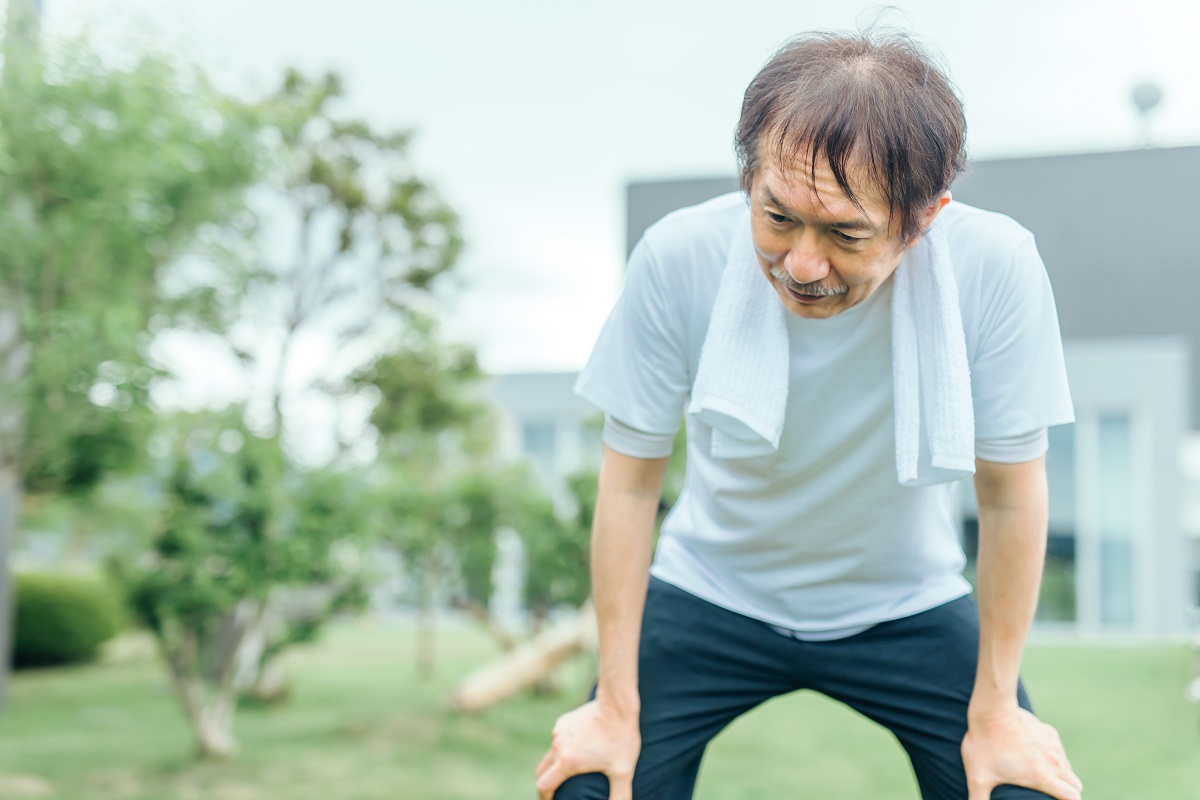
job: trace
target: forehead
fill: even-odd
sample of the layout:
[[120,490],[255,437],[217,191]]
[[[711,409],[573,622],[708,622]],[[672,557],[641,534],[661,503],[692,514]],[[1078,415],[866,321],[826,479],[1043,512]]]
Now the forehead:
[[852,199],[839,184],[827,159],[819,155],[815,157],[806,146],[793,150],[781,149],[773,141],[760,148],[759,166],[754,177],[755,187],[765,189],[780,203],[795,211],[846,218],[866,216],[878,225],[885,225],[890,217],[891,209],[870,170],[862,163],[852,158],[847,165],[845,177],[853,194]]

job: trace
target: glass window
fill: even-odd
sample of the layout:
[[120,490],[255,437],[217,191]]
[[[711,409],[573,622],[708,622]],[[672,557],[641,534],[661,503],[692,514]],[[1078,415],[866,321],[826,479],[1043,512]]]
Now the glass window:
[[1098,519],[1100,574],[1100,617],[1103,624],[1130,624],[1134,622],[1133,505],[1132,477],[1133,469],[1132,427],[1128,415],[1102,415],[1098,421],[1099,467],[1098,482]]
[[555,475],[557,433],[555,424],[553,420],[527,420],[522,423],[521,430],[522,449],[525,454],[530,457],[547,478]]
[[584,463],[593,466],[599,463],[602,455],[602,443],[603,417],[585,420],[581,425],[579,430],[580,440],[580,445]]
[[1049,496],[1049,525],[1045,566],[1036,619],[1040,621],[1075,621],[1077,617],[1076,548],[1077,536],[1076,457],[1075,425],[1052,426],[1048,431],[1049,445],[1046,461]]
[[[1049,528],[1044,573],[1035,619],[1046,622],[1073,622],[1077,619],[1076,548],[1077,513],[1075,483],[1076,478],[1074,425],[1054,426],[1049,429],[1049,449],[1046,460],[1049,495]],[[970,480],[963,482],[961,492],[962,542],[968,562],[964,575],[974,584],[975,580],[979,530],[977,504],[973,484]]]

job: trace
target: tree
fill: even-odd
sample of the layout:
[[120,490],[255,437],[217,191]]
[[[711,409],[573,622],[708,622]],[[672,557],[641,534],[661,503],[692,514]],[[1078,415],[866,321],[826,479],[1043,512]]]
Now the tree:
[[[249,397],[251,409],[278,436],[295,427],[289,412],[307,396],[320,395],[334,403],[357,395],[362,383],[349,377],[368,368],[412,328],[426,325],[434,306],[432,293],[439,278],[451,270],[463,246],[456,215],[417,173],[409,155],[410,132],[380,133],[363,121],[344,119],[336,112],[342,85],[334,73],[315,80],[289,70],[279,89],[258,106],[264,125],[266,178],[255,190],[250,213],[224,232],[224,258],[192,274],[199,286],[208,286],[223,313],[211,328],[246,368],[248,379],[266,387],[266,392]],[[299,359],[296,346],[306,334],[321,346],[321,357]]]
[[264,646],[281,647],[307,638],[312,631],[295,624],[282,644],[252,639],[287,588],[322,586],[328,590],[314,616],[359,596],[363,523],[365,483],[352,475],[297,471],[288,464],[277,437],[259,437],[244,424],[242,408],[234,407],[223,413],[180,414],[158,435],[168,451],[157,472],[157,493],[162,499],[160,523],[149,554],[114,559],[111,570],[123,587],[138,618],[154,634],[193,729],[201,756],[229,757],[238,749],[231,729],[237,698],[237,674]]
[[[456,215],[417,173],[409,155],[410,133],[381,133],[363,121],[343,118],[338,112],[342,84],[333,73],[314,80],[289,70],[278,89],[256,107],[263,123],[265,177],[254,191],[249,211],[219,233],[215,258],[192,266],[180,284],[190,292],[208,291],[214,315],[195,329],[222,343],[245,372],[247,418],[299,459],[344,465],[372,454],[368,435],[347,422],[341,409],[396,388],[376,385],[398,375],[427,384],[407,386],[395,404],[376,408],[376,416],[393,415],[389,429],[411,424],[436,427],[438,420],[413,417],[455,414],[450,401],[432,392],[439,377],[423,377],[421,358],[428,357],[435,285],[454,265],[462,246]],[[242,673],[243,688],[265,699],[285,688],[271,662],[299,632],[276,612],[285,602],[256,619],[249,639],[263,641],[257,666]],[[304,447],[321,433],[305,422],[306,412],[319,404],[334,408],[339,423],[328,448]],[[446,367],[477,374],[473,356],[464,351],[459,364]],[[308,619],[305,628],[319,626],[320,619]]]
[[426,677],[432,673],[435,662],[434,640],[438,598],[451,578],[464,573],[475,592],[489,592],[491,564],[494,558],[494,532],[506,515],[506,486],[511,476],[497,470],[491,460],[491,418],[474,393],[481,375],[472,350],[439,342],[432,319],[416,317],[396,347],[350,377],[351,386],[372,390],[377,400],[368,419],[380,442],[380,507],[386,511],[383,540],[400,554],[415,585],[418,610],[417,668]]
[[[87,492],[111,469],[133,465],[145,429],[145,399],[153,374],[143,360],[147,318],[160,305],[159,280],[165,268],[190,250],[203,226],[230,213],[254,172],[256,144],[252,118],[235,103],[213,91],[199,75],[156,56],[135,54],[120,68],[105,63],[84,45],[76,44],[36,53],[32,47],[22,61],[7,65],[0,100],[0,356],[0,551],[12,538],[22,492]],[[7,664],[7,611],[0,618],[0,663]]]
[[[527,689],[546,684],[562,663],[578,654],[594,650],[598,643],[594,610],[588,596],[590,591],[588,565],[590,538],[598,488],[596,472],[587,469],[570,477],[567,482],[575,504],[574,516],[562,524],[551,516],[538,525],[535,516],[524,529],[530,566],[525,598],[531,609],[541,609],[544,616],[553,605],[582,603],[577,613],[544,630],[536,630],[530,639],[464,677],[451,692],[450,705],[461,711],[479,711]],[[658,519],[660,523],[682,491],[686,464],[686,431],[682,426],[675,439],[674,448],[664,476]]]

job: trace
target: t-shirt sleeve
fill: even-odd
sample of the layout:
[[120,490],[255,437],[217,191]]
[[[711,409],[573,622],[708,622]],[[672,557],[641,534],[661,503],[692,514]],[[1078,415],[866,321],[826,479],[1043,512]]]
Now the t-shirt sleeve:
[[691,381],[683,306],[686,286],[671,286],[644,237],[631,254],[623,290],[600,334],[589,359],[575,386],[576,393],[612,417],[637,430],[653,434],[673,434],[678,430],[691,387]]
[[1032,236],[1028,236],[1015,249],[1010,259],[996,275],[984,297],[979,341],[972,366],[971,378],[977,439],[998,439],[1026,434],[1045,427],[1074,422],[1074,411],[1069,391],[1056,306],[1047,273]]

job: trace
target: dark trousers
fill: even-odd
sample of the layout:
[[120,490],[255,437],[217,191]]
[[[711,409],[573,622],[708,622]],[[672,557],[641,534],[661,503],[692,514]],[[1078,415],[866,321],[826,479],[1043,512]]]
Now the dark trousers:
[[[651,578],[640,640],[639,677],[642,747],[633,782],[634,800],[684,800],[691,798],[701,759],[709,741],[736,717],[774,696],[809,688],[842,702],[892,731],[908,754],[924,800],[966,800],[967,790],[960,750],[976,668],[979,624],[977,606],[968,596],[911,617],[885,622],[855,636],[824,642],[799,641],[780,634],[763,623],[713,605],[670,584]],[[588,774],[568,779],[555,794],[556,800],[608,800],[608,780],[600,774]],[[1027,789],[1007,785],[994,790],[992,800],[1049,797]],[[1020,706],[1031,708],[1023,688],[1017,688]]]

